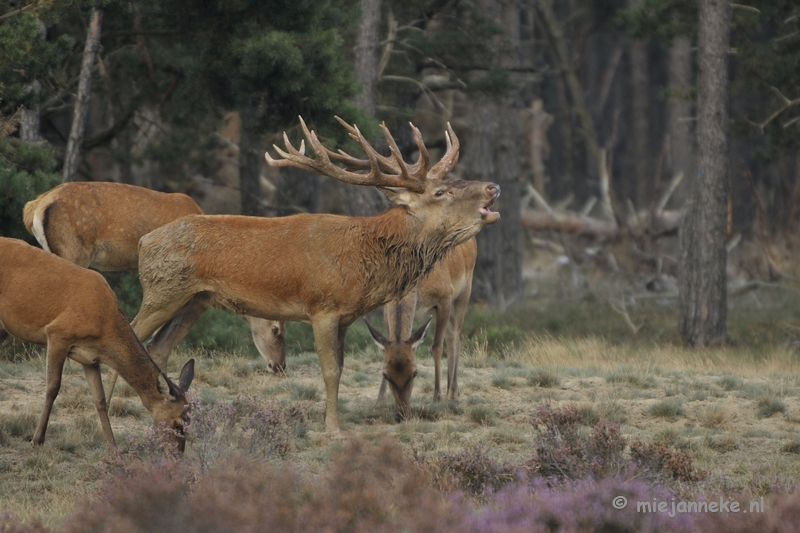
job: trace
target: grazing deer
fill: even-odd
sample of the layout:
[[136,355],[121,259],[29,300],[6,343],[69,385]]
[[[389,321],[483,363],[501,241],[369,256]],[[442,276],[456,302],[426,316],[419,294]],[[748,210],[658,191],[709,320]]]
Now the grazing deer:
[[154,423],[174,430],[172,438],[182,452],[185,445],[183,430],[188,415],[185,392],[193,379],[195,361],[189,360],[183,368],[177,386],[155,364],[137,338],[120,309],[113,292],[99,273],[79,267],[68,261],[18,240],[0,237],[0,343],[9,333],[22,340],[47,346],[45,405],[32,441],[35,446],[43,444],[51,409],[59,391],[64,364],[68,357],[81,364],[94,399],[105,439],[110,449],[116,448],[109,420],[99,365],[104,364],[117,371],[139,395],[144,406],[151,412]]
[[[138,269],[138,242],[143,235],[169,222],[190,214],[202,214],[200,207],[187,195],[180,193],[165,193],[131,185],[109,182],[72,182],[59,185],[26,204],[24,208],[23,219],[26,227],[44,249],[83,267],[90,267],[103,271]],[[284,323],[251,317],[245,317],[250,327],[254,343],[272,372],[279,373],[285,370]],[[117,376],[112,374],[108,395],[110,399]]]
[[378,401],[384,399],[387,382],[395,399],[397,416],[402,419],[410,415],[410,399],[416,373],[415,350],[423,341],[431,320],[411,334],[414,319],[432,312],[435,321],[435,333],[431,349],[434,362],[435,383],[434,388],[434,401],[440,401],[440,366],[446,332],[448,366],[447,387],[447,398],[458,399],[457,369],[461,348],[462,328],[471,293],[473,272],[477,255],[477,241],[473,238],[451,250],[447,256],[404,297],[384,306],[384,323],[387,329],[388,339],[367,322],[372,337],[384,352],[384,371]]
[[[326,431],[338,431],[337,402],[346,329],[358,318],[389,301],[403,297],[450,249],[474,236],[485,225],[499,220],[499,213],[490,210],[500,192],[497,184],[444,179],[458,160],[459,142],[448,124],[447,151],[441,161],[429,169],[429,157],[418,129],[412,128],[420,156],[414,165],[404,162],[389,131],[382,125],[392,156],[381,156],[363,137],[358,129],[340,120],[367,155],[366,161],[326,150],[301,119],[301,127],[317,158],[305,156],[303,143],[299,150],[293,147],[284,133],[287,152],[275,147],[282,159],[274,160],[266,153],[267,161],[274,166],[294,166],[349,183],[376,186],[396,205],[373,217],[353,217],[325,214],[301,214],[277,218],[234,216],[186,216],[145,235],[140,241],[139,270],[144,293],[141,309],[131,324],[140,339],[148,339],[162,327],[184,332],[204,309],[217,304],[242,314],[276,320],[310,321],[326,388]],[[169,353],[151,348],[151,354],[158,363],[165,362]],[[331,158],[343,163],[346,169],[334,164]]]

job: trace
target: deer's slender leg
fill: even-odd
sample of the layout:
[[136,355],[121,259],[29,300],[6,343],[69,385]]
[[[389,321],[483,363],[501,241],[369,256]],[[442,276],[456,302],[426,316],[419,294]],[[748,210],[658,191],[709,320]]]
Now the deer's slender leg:
[[463,324],[469,303],[471,292],[471,278],[465,290],[453,300],[453,309],[447,331],[448,361],[448,382],[447,393],[448,399],[454,400],[458,399],[459,394],[457,377],[459,360],[462,346],[462,334]]
[[103,433],[109,449],[115,449],[116,446],[111,426],[109,421],[106,401],[102,383],[99,365],[82,365],[84,370],[85,376],[93,397],[96,409],[98,413]]
[[[436,328],[432,345],[431,350],[434,361],[435,372],[434,401],[441,401],[440,383],[441,361],[442,356],[444,339],[451,313],[450,297],[442,299],[437,305],[434,310],[435,316],[435,324]],[[448,369],[450,365],[450,361],[448,359]]]
[[341,361],[343,354],[343,331],[336,316],[321,316],[312,318],[312,326],[314,334],[316,347],[326,388],[326,403],[325,422],[326,432],[339,432],[337,407],[339,384],[342,371]]
[[44,443],[46,429],[53,404],[60,390],[62,375],[64,364],[70,349],[70,345],[59,338],[48,336],[48,340],[46,362],[46,383],[45,404],[35,433],[32,441],[34,445],[40,445]]

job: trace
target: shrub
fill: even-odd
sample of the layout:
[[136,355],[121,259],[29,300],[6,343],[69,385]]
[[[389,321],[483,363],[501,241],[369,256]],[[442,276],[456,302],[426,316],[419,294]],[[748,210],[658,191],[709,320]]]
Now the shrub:
[[481,447],[478,445],[472,449],[465,448],[462,452],[445,454],[431,463],[425,457],[421,458],[421,463],[426,464],[433,472],[434,484],[443,490],[459,489],[474,497],[482,498],[490,491],[495,491],[516,479],[516,470],[511,464],[500,464],[489,457],[483,452]]
[[645,472],[650,473],[651,477],[662,475],[681,481],[698,481],[706,476],[706,472],[698,472],[694,469],[692,456],[689,452],[674,450],[664,443],[645,443],[637,440],[631,443],[630,450],[631,457]]
[[768,398],[762,398],[758,403],[758,414],[759,418],[768,418],[779,412],[785,413],[786,409],[786,405],[781,399],[773,397]]
[[673,420],[685,414],[684,404],[682,400],[671,398],[656,403],[650,406],[647,411],[651,416],[669,419],[669,420]]
[[625,466],[623,455],[627,442],[621,434],[619,424],[608,422],[601,418],[593,426],[589,436],[584,436],[579,429],[586,413],[574,404],[561,409],[553,409],[549,406],[540,406],[531,422],[540,432],[534,443],[534,455],[529,461],[527,467],[530,472],[549,478],[555,478],[561,480],[576,480],[591,474],[599,477],[618,474]]

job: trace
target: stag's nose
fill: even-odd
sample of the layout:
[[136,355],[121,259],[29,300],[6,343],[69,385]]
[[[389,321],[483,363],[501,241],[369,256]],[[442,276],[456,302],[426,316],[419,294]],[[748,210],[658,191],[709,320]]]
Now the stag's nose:
[[495,184],[490,184],[486,186],[486,192],[490,195],[494,197],[496,197],[500,195],[500,186]]

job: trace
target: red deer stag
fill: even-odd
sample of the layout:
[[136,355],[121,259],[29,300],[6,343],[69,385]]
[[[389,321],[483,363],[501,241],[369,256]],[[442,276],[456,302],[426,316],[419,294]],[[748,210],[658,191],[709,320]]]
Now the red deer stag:
[[[326,431],[338,431],[337,398],[343,363],[344,336],[349,324],[372,310],[402,296],[453,247],[473,237],[485,225],[499,220],[499,213],[490,210],[500,192],[497,184],[444,179],[458,160],[459,142],[448,125],[447,150],[441,161],[429,169],[429,157],[419,131],[412,127],[420,155],[416,164],[403,162],[398,148],[384,124],[383,129],[392,157],[381,156],[363,137],[358,129],[341,121],[368,156],[366,161],[326,150],[301,119],[301,127],[317,158],[304,156],[304,144],[298,151],[284,134],[287,152],[275,147],[282,159],[266,158],[272,166],[293,166],[353,184],[377,186],[396,205],[374,217],[350,217],[326,214],[301,214],[278,218],[234,216],[188,216],[168,224],[144,236],[140,242],[139,269],[143,290],[143,304],[132,325],[140,340],[148,339],[169,320],[189,323],[174,326],[174,330],[187,330],[191,321],[211,305],[220,305],[242,314],[276,320],[310,321],[326,388]],[[157,363],[165,361],[169,353],[150,350]],[[346,169],[334,164],[331,158],[343,163]]]
[[432,312],[436,328],[431,349],[434,361],[434,401],[440,401],[440,369],[446,330],[448,367],[447,386],[447,398],[458,399],[457,369],[461,348],[462,328],[471,293],[473,271],[477,255],[477,241],[473,238],[451,250],[446,257],[403,298],[384,306],[384,321],[388,334],[388,339],[366,322],[376,343],[384,350],[384,375],[377,401],[383,401],[387,382],[394,397],[398,419],[410,415],[410,399],[417,370],[415,362],[415,350],[422,342],[430,320],[412,335],[411,330],[415,318]]
[[99,273],[79,267],[70,262],[16,239],[0,238],[0,343],[10,334],[25,341],[47,346],[45,405],[33,438],[34,445],[43,444],[51,409],[59,391],[64,363],[68,357],[82,365],[99,415],[103,433],[109,448],[116,448],[109,421],[99,365],[104,364],[117,371],[139,395],[143,404],[152,414],[154,423],[174,430],[173,439],[182,452],[185,444],[183,431],[187,416],[185,392],[193,379],[194,361],[190,359],[183,368],[177,386],[156,365],[138,340],[119,307],[113,292]]
[[[179,193],[165,193],[131,185],[109,182],[72,182],[59,185],[25,205],[23,216],[25,226],[43,248],[80,266],[105,271],[138,269],[138,242],[143,235],[169,222],[190,214],[202,214],[202,210],[189,196]],[[279,373],[285,369],[284,335],[284,323],[251,317],[245,317],[251,329],[253,341],[272,372]],[[117,378],[115,374],[111,376],[108,395],[110,399]],[[172,341],[166,334],[164,342]]]

